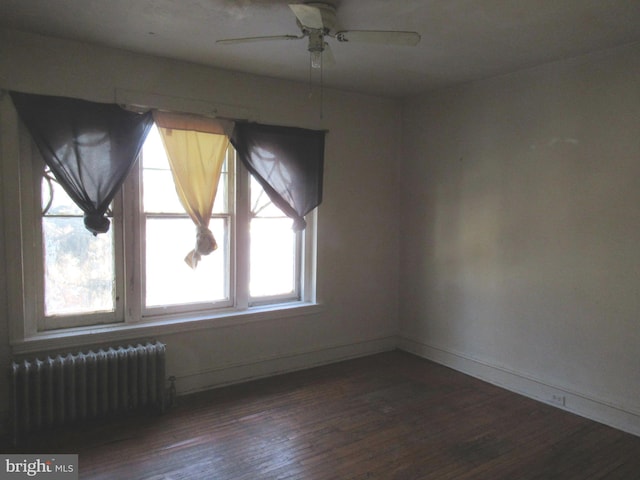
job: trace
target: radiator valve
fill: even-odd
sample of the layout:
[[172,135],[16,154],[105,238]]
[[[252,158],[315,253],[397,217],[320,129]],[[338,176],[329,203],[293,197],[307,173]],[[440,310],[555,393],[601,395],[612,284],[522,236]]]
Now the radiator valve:
[[170,381],[169,394],[169,406],[172,408],[176,406],[176,401],[177,393],[175,384],[176,378],[175,376],[171,376],[167,379]]

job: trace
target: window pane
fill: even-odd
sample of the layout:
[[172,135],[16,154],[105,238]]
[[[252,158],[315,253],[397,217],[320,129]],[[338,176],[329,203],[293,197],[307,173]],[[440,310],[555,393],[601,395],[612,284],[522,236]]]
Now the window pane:
[[167,165],[167,169],[152,169],[144,168],[143,173],[143,202],[146,212],[161,213],[176,213],[181,214],[185,212],[176,192],[172,175]]
[[60,185],[54,178],[51,172],[47,171],[45,176],[43,176],[41,185],[42,195],[42,204],[41,206],[43,210],[48,206],[46,213],[53,215],[83,215],[82,211],[71,199]]
[[44,217],[42,221],[45,273],[45,316],[114,311],[114,257],[112,232],[95,236],[85,229],[82,217],[68,217],[64,218]]
[[157,126],[154,124],[150,130],[144,142],[142,151],[143,157],[143,167],[151,169],[169,169],[165,150]]
[[273,204],[264,190],[252,175],[250,178],[251,208],[252,217],[275,217],[286,218],[285,214],[275,205]]
[[292,229],[293,221],[289,218],[276,206],[272,203],[258,182],[251,175],[250,180],[251,210],[250,239],[250,297],[281,296],[296,293],[296,235]]
[[191,269],[184,261],[185,256],[194,248],[196,239],[196,228],[190,218],[148,218],[146,226],[146,306],[149,307],[220,301],[228,298],[226,276],[228,262],[227,255],[226,220],[221,218],[211,219],[210,226],[219,248],[201,259],[196,269]]
[[146,212],[165,213],[184,213],[184,209],[181,204],[176,192],[166,153],[157,127],[154,125],[150,130],[143,146],[142,160],[143,164],[143,204]]
[[251,220],[250,233],[251,248],[250,253],[250,297],[256,297],[291,294],[295,292],[295,268],[296,236],[292,228],[292,219],[286,218],[255,218]]

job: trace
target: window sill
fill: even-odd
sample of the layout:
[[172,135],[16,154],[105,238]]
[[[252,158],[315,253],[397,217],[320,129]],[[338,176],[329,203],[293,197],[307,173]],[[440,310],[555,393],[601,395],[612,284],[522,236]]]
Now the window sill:
[[254,307],[239,311],[235,310],[213,315],[202,315],[183,316],[179,318],[147,319],[134,323],[123,323],[86,327],[73,328],[42,332],[21,340],[12,342],[11,346],[13,355],[21,355],[51,351],[67,351],[72,348],[85,347],[135,341],[155,336],[169,335],[179,333],[236,326],[255,322],[318,314],[324,309],[319,303],[296,302],[295,303]]

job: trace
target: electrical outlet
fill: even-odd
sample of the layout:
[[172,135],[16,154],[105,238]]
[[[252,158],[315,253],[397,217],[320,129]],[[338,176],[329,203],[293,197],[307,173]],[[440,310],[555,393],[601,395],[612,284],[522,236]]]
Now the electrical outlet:
[[561,406],[565,406],[566,402],[566,398],[564,395],[556,394],[552,394],[551,399],[551,403],[555,405]]

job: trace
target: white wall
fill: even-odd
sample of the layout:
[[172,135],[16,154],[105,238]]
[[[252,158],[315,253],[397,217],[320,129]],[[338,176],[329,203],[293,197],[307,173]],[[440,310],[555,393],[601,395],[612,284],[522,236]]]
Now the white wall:
[[[324,118],[320,120],[317,97],[309,99],[309,85],[230,73],[191,64],[0,29],[0,88],[47,94],[71,96],[105,102],[114,101],[115,90],[174,97],[178,103],[191,99],[196,106],[207,102],[222,106],[221,113],[247,114],[251,119],[267,123],[327,129],[323,203],[318,212],[318,299],[323,308],[318,313],[159,336],[168,348],[168,375],[177,375],[179,391],[184,392],[393,348],[397,326],[398,264],[398,233],[395,224],[398,210],[396,169],[393,160],[399,148],[400,103],[387,99],[329,90],[324,93]],[[0,294],[0,369],[7,371],[9,350],[6,299]],[[0,411],[7,409],[7,389],[0,389]],[[11,135],[0,133],[0,142],[15,142]],[[4,221],[8,227],[13,220],[7,217]]]
[[566,408],[640,435],[640,145],[640,45],[636,45],[586,56],[408,99],[405,105],[403,135],[406,148],[402,170],[400,341],[401,347],[550,403],[555,395],[566,398]]

